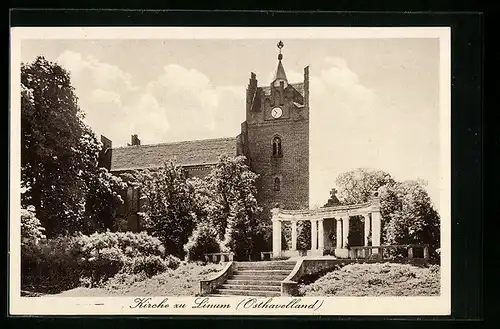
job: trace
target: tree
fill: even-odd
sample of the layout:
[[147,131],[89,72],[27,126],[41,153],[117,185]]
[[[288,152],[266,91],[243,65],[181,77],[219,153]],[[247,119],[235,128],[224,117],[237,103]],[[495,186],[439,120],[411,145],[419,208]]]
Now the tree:
[[412,180],[400,182],[395,181],[389,174],[383,171],[362,168],[341,174],[336,181],[339,192],[340,201],[346,204],[355,204],[369,201],[372,192],[378,190],[380,194],[382,225],[382,244],[429,244],[434,255],[435,250],[439,248],[440,217],[435,209],[427,192],[425,182],[418,180]]
[[23,194],[22,201],[23,206],[31,205],[35,207],[36,214],[45,228],[48,236],[52,236],[58,233],[70,231],[81,226],[82,216],[84,209],[84,183],[82,175],[88,163],[85,158],[86,154],[81,148],[86,132],[86,128],[82,121],[84,115],[77,103],[77,97],[71,84],[69,73],[57,64],[48,61],[42,57],[38,57],[32,64],[21,64],[21,172],[22,186],[27,192]]
[[440,245],[440,216],[434,208],[426,190],[426,185],[423,181],[415,180],[410,180],[386,185],[380,189],[381,195],[381,206],[385,207],[384,230],[383,234],[385,243],[390,244],[430,244],[431,257],[437,257],[436,251]]
[[23,193],[21,197],[22,206],[26,207],[30,206],[34,207],[37,219],[39,218],[49,237],[62,233],[71,233],[77,231],[89,232],[113,228],[113,214],[119,204],[123,202],[118,193],[124,186],[120,179],[112,176],[104,169],[98,167],[98,157],[102,146],[90,128],[83,123],[84,113],[78,106],[78,99],[71,84],[69,73],[56,63],[50,62],[39,56],[33,63],[21,65],[21,176]]
[[124,201],[120,195],[120,191],[124,191],[128,185],[122,179],[108,172],[106,168],[96,168],[88,175],[86,200],[85,209],[85,215],[87,227],[83,229],[83,233],[86,234],[97,231],[103,232],[107,230],[116,231],[116,213],[118,208]]
[[219,238],[222,242],[224,249],[233,251],[238,259],[248,259],[248,257],[257,257],[264,242],[263,232],[266,225],[260,221],[262,209],[258,204],[256,197],[257,191],[255,183],[258,176],[250,170],[246,163],[246,158],[241,156],[234,158],[226,156],[221,156],[218,162],[206,179],[206,187],[205,192],[209,201],[205,206],[208,221],[215,228]]
[[336,183],[338,190],[337,196],[343,204],[350,204],[363,203],[369,201],[372,195],[372,193],[382,186],[394,182],[394,180],[389,173],[379,170],[371,170],[367,168],[359,168],[354,170],[341,174],[336,178]]
[[196,209],[194,186],[188,180],[183,168],[170,161],[162,167],[158,169],[137,171],[133,174],[136,184],[145,201],[142,213],[146,229],[161,240],[169,253],[180,258],[184,257],[184,251],[183,247],[187,242],[195,227],[196,223]]
[[196,227],[192,234],[189,238],[188,242],[184,245],[184,249],[186,253],[187,260],[192,261],[201,261],[205,260],[205,254],[210,253],[215,253],[220,252],[221,248],[221,242],[217,238],[217,233],[215,229],[207,222],[199,222]]
[[45,230],[41,225],[40,221],[35,217],[34,207],[31,206],[26,209],[21,209],[21,245],[35,243],[40,240],[45,238],[44,232]]

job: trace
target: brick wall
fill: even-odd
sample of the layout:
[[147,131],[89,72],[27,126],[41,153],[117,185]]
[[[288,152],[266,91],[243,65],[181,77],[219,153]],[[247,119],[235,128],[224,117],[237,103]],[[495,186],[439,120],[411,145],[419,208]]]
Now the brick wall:
[[[277,204],[284,209],[307,209],[309,205],[309,92],[309,70],[304,68],[304,96],[291,86],[285,87],[256,87],[257,83],[256,77],[252,72],[247,91],[246,130],[241,131],[247,142],[245,155],[249,158],[251,169],[261,176],[257,179],[258,198],[259,202],[264,208],[266,212]],[[281,139],[282,149],[282,157],[273,157],[273,139],[277,136]],[[278,105],[283,113],[281,117],[276,119],[271,116],[271,110]],[[275,190],[275,177],[280,178],[281,184],[279,192]]]
[[[309,125],[307,121],[249,126],[248,134],[249,144],[249,156],[251,160],[251,169],[260,175],[257,181],[258,197],[260,204],[269,210],[277,203],[284,209],[307,209],[309,201],[309,158],[308,137]],[[282,148],[282,157],[273,157],[272,140],[277,135],[281,138]],[[275,191],[274,184],[276,176],[281,180],[280,191]]]
[[101,138],[102,148],[99,154],[99,166],[102,167],[107,168],[105,169],[110,170],[111,166],[112,152],[112,141],[106,137],[102,135],[101,134]]
[[202,178],[206,177],[209,174],[213,167],[213,165],[201,165],[203,166],[198,166],[184,167],[187,173],[187,177],[191,178],[195,177]]

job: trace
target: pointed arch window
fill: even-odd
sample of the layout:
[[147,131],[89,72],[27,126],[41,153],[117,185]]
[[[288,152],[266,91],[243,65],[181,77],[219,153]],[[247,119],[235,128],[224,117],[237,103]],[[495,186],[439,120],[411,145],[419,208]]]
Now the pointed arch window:
[[274,190],[276,191],[280,191],[281,186],[281,182],[279,177],[276,177],[274,180]]
[[273,156],[277,157],[281,157],[282,155],[282,145],[281,138],[277,136],[273,138]]

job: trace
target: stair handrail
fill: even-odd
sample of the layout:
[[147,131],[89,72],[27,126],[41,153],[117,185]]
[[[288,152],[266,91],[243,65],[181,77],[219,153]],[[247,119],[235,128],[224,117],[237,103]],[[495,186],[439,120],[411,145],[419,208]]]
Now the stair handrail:
[[296,263],[293,270],[292,270],[289,274],[281,283],[281,296],[296,296],[298,291],[298,278],[300,278],[301,274],[300,272],[304,258],[300,258]]
[[200,296],[204,296],[213,292],[217,287],[225,282],[228,278],[228,277],[232,275],[234,270],[234,261],[229,261],[222,270],[218,272],[211,278],[200,281]]

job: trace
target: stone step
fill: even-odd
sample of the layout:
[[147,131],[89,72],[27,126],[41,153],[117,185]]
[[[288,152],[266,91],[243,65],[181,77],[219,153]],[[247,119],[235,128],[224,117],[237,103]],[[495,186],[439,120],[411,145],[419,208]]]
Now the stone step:
[[239,271],[244,270],[284,270],[291,271],[295,268],[295,264],[274,264],[258,265],[238,264],[237,264],[235,268]]
[[227,284],[236,285],[255,285],[274,286],[281,286],[281,281],[279,280],[236,280],[231,278],[226,281]]
[[287,274],[273,274],[263,275],[243,274],[235,274],[229,279],[236,280],[243,280],[248,281],[246,280],[254,281],[258,280],[259,281],[282,281],[289,275]]
[[235,265],[239,265],[258,266],[277,265],[291,265],[291,264],[295,265],[297,261],[251,261],[242,261],[244,262],[238,261],[240,262],[235,262]]
[[287,275],[292,271],[288,270],[284,270],[270,269],[271,270],[263,269],[238,269],[233,272],[233,273],[237,275],[253,275],[257,276],[278,275]]
[[228,290],[226,289],[233,290],[244,290],[271,291],[276,291],[280,292],[282,287],[278,286],[271,286],[263,285],[265,286],[259,285],[238,285],[228,284],[226,283],[217,288],[220,290]]
[[235,297],[235,295],[228,295],[213,293],[211,294],[207,294],[206,297]]
[[281,292],[275,291],[267,291],[247,290],[225,289],[217,289],[214,291],[214,295],[219,295],[219,294],[227,296],[237,296],[264,297],[270,297],[281,296]]

